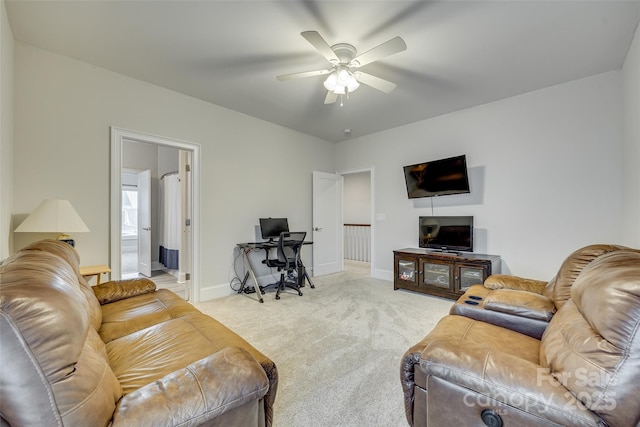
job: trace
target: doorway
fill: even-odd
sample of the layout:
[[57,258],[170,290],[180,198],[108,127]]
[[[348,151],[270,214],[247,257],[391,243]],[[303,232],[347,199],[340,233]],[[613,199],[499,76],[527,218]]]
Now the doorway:
[[138,263],[140,246],[139,245],[139,185],[138,172],[131,170],[123,170],[122,175],[121,234],[121,279],[127,279],[136,278],[140,272]]
[[344,270],[361,277],[372,277],[374,272],[373,263],[374,230],[373,215],[373,169],[368,169],[355,171],[343,172],[343,208]]
[[[365,247],[361,249],[361,253],[365,256],[364,261],[356,261],[359,274],[375,278],[375,225],[373,221],[374,215],[374,168],[367,168],[358,170],[341,172],[336,174],[313,171],[312,199],[313,239],[314,244],[313,257],[313,275],[317,276],[346,270],[346,264],[353,264],[345,256],[347,243],[345,239],[347,232],[346,227],[352,225],[358,225],[360,230],[359,235],[365,238],[366,242]],[[352,216],[350,211],[345,211],[345,202],[348,206],[352,199],[367,200],[363,203],[359,202],[357,220]],[[350,180],[351,176],[357,177],[362,184],[349,189],[355,195],[345,195],[345,180]]]
[[[199,183],[200,145],[121,129],[111,127],[111,177],[110,260],[113,279],[124,278],[130,268],[123,255],[135,244],[139,247],[143,237],[154,241],[153,248],[158,245],[158,235],[151,232],[160,231],[161,226],[157,220],[159,213],[154,214],[154,219],[143,224],[140,218],[140,203],[135,207],[137,212],[137,236],[133,236],[131,216],[127,217],[124,213],[132,213],[133,209],[131,199],[136,192],[138,202],[140,199],[140,181],[136,180],[137,188],[131,187],[127,177],[127,173],[139,174],[140,171],[133,171],[124,167],[128,164],[127,144],[151,145],[159,151],[181,153],[176,161],[180,166],[180,172],[184,186],[184,196],[181,201],[185,217],[184,224],[180,231],[182,243],[180,257],[182,276],[178,278],[178,282],[182,279],[185,299],[197,302],[199,298],[199,239]],[[151,189],[159,187],[159,177],[157,171],[167,167],[161,156],[156,156],[152,159],[155,163],[156,173],[150,184]],[[153,277],[159,265],[157,261],[152,261],[154,271],[149,274],[159,287],[166,287],[166,279]],[[130,245],[123,236],[125,228],[130,235],[129,240],[135,241]],[[150,203],[151,209],[159,204],[156,199]],[[149,256],[143,251],[137,251],[145,257]],[[146,232],[150,233],[144,236],[139,235]]]

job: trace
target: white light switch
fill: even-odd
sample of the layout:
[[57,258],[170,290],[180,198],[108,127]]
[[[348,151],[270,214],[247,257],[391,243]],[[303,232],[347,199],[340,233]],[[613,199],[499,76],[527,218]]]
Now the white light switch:
[[377,214],[376,215],[376,221],[385,221],[386,219],[386,217],[384,213],[379,213]]

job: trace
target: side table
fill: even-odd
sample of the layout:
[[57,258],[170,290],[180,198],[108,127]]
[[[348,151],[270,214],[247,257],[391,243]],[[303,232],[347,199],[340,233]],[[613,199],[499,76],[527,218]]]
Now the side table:
[[96,276],[97,280],[96,285],[99,285],[101,280],[101,273],[107,273],[111,272],[110,268],[105,265],[95,265],[93,266],[80,267],[80,273],[88,282],[92,276]]

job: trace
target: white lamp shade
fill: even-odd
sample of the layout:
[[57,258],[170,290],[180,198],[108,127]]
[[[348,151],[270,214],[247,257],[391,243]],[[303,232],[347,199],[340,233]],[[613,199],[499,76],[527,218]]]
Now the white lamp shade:
[[90,231],[68,200],[44,200],[15,230],[15,232],[54,232],[59,233],[82,232],[88,232]]

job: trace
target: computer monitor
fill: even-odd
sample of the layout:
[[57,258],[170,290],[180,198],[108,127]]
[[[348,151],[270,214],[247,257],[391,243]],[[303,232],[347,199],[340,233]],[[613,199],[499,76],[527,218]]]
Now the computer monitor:
[[272,241],[279,238],[281,232],[289,232],[288,222],[287,218],[260,218],[259,220],[261,232],[261,238],[267,240]]

